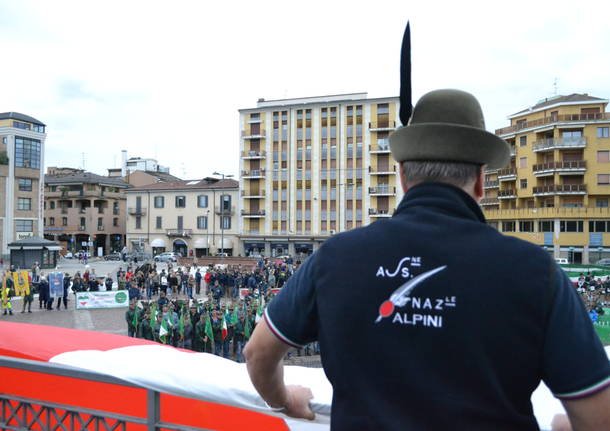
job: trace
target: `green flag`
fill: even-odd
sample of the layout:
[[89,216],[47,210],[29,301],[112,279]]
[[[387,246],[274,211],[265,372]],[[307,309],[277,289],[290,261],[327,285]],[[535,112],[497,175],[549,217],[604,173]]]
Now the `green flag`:
[[209,314],[206,319],[206,322],[204,331],[205,333],[211,341],[213,338],[213,333],[210,319]]
[[250,325],[248,316],[246,314],[244,321],[244,334],[245,338],[249,339],[250,337]]
[[157,307],[156,303],[153,303],[150,308],[150,324],[151,328],[154,328],[155,327],[156,319],[156,315],[157,313],[156,309]]
[[185,328],[184,319],[184,314],[182,313],[181,312],[178,324],[178,330],[181,337],[184,337],[184,326]]
[[137,307],[134,311],[132,319],[132,325],[137,331],[138,321],[138,310]]
[[167,344],[167,340],[169,332],[169,328],[167,320],[163,319],[161,323],[159,334],[160,339],[163,344]]

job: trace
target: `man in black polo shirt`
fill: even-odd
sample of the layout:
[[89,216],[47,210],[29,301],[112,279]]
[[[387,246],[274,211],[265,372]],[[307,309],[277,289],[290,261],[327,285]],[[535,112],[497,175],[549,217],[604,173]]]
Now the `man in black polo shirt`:
[[[303,264],[268,308],[244,351],[253,384],[270,407],[282,409],[289,416],[313,419],[308,403],[312,395],[308,388],[284,386],[282,360],[289,347],[298,347],[319,340],[324,370],[333,387],[331,426],[332,430],[538,430],[530,399],[542,379],[563,403],[575,430],[610,429],[610,365],[589,318],[569,279],[541,247],[501,234],[487,224],[478,203],[483,196],[484,168],[503,168],[510,160],[508,144],[485,130],[481,108],[473,95],[455,90],[437,90],[424,95],[412,111],[400,116],[404,126],[390,136],[392,154],[401,166],[400,178],[405,195],[392,218],[331,237]],[[411,107],[401,91],[401,107]]]

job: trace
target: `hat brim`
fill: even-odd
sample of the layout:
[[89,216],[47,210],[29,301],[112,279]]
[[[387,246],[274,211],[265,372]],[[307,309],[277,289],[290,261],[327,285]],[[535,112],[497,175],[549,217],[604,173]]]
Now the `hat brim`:
[[440,161],[472,163],[486,165],[491,169],[498,169],[506,166],[510,160],[510,149],[507,143],[496,135],[474,127],[444,123],[419,123],[400,128],[389,136],[391,152],[395,160],[399,162],[408,161]]

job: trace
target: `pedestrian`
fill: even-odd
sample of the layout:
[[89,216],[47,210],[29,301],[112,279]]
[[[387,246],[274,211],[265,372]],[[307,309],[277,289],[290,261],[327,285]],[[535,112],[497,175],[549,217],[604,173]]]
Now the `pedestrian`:
[[61,304],[63,300],[64,307],[64,310],[67,310],[68,296],[68,292],[71,282],[70,275],[67,273],[65,273],[63,279],[63,296],[57,298],[57,302],[56,307],[57,310],[60,310]]
[[139,321],[140,317],[138,308],[136,306],[136,301],[130,299],[129,307],[125,314],[125,318],[128,328],[128,337],[136,337],[138,332]]
[[39,285],[39,309],[46,309],[48,308],[47,304],[50,299],[50,288],[46,277],[41,275]]
[[[610,429],[610,364],[581,301],[566,274],[541,247],[500,233],[487,225],[478,202],[484,195],[484,168],[500,169],[511,161],[507,142],[486,131],[479,102],[470,94],[455,90],[436,90],[421,97],[410,116],[410,100],[401,99],[401,127],[389,137],[392,155],[400,164],[400,179],[405,195],[392,217],[330,238],[305,261],[266,310],[244,352],[252,382],[266,403],[290,416],[314,419],[309,403],[312,396],[310,389],[283,385],[282,360],[288,350],[319,340],[324,371],[333,388],[331,430],[393,429],[468,430],[498,429],[539,430],[531,405],[532,393],[543,379],[554,395],[563,401],[574,429]],[[375,369],[374,378],[362,371]]]
[[196,271],[195,276],[195,283],[196,281],[195,288],[195,292],[196,296],[199,296],[200,295],[202,279],[203,277],[201,273],[199,267]]
[[2,285],[0,285],[1,289],[0,296],[3,315],[7,315],[7,313],[13,316],[12,307],[12,297],[14,294],[14,284],[11,278],[11,273],[4,273]]
[[112,291],[113,285],[113,280],[110,273],[109,273],[106,278],[104,282],[105,287],[106,291]]

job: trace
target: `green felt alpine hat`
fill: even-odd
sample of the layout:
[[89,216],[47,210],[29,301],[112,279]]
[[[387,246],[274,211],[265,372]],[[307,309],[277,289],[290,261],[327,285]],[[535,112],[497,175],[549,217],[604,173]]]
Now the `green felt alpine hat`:
[[430,91],[420,99],[414,108],[408,125],[400,128],[390,135],[390,146],[392,154],[396,161],[432,161],[465,162],[486,165],[491,169],[501,168],[507,165],[510,159],[510,150],[508,144],[497,136],[486,131],[483,114],[480,105],[474,96],[464,91],[448,89]]

